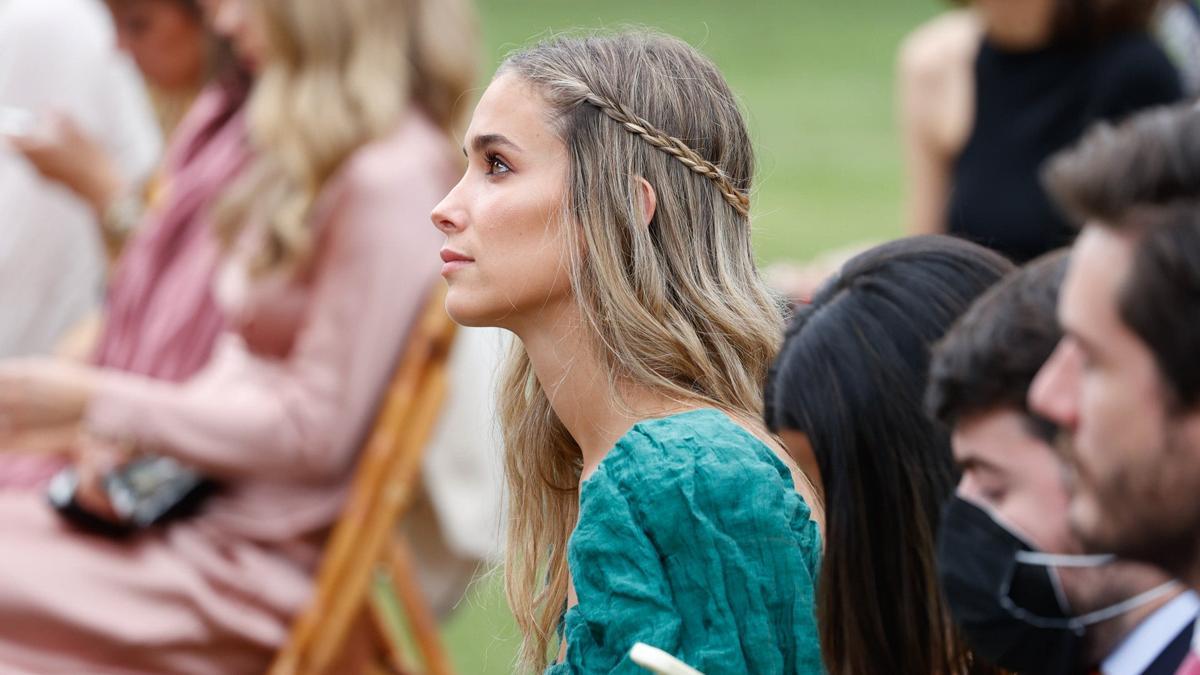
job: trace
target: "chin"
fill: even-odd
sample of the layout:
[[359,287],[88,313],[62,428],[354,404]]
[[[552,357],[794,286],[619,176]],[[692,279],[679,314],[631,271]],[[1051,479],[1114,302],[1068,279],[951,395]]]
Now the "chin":
[[491,327],[497,325],[492,319],[492,313],[478,306],[477,302],[472,302],[460,288],[457,292],[452,285],[448,290],[445,302],[445,308],[447,313],[454,322],[465,327]]

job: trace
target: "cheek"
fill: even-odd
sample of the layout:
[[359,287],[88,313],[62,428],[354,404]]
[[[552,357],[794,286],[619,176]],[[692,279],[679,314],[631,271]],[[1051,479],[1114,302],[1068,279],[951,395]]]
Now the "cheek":
[[569,259],[564,235],[554,213],[539,208],[524,208],[497,213],[498,222],[491,227],[480,228],[479,242],[485,262],[484,270],[497,287],[505,289],[510,296],[529,296],[534,302],[557,294],[569,284]]
[[1080,401],[1078,450],[1082,460],[1097,463],[1112,462],[1121,454],[1134,452],[1139,446],[1144,447],[1152,432],[1154,415],[1150,414],[1150,403],[1139,392],[1139,388],[1118,373],[1101,373],[1086,375],[1082,382]]
[[1001,516],[1027,537],[1036,548],[1050,553],[1076,553],[1078,547],[1070,533],[1067,519],[1068,495],[1051,463],[1030,457],[1022,465],[1019,472],[1014,472],[998,510]]
[[203,35],[198,27],[185,18],[173,16],[158,19],[151,29],[134,44],[133,49],[138,63],[155,85],[167,88],[185,87],[194,84],[202,75],[205,48]]
[[486,195],[474,200],[470,222],[461,240],[476,259],[474,266],[451,278],[447,309],[455,319],[463,324],[509,327],[545,308],[552,307],[570,295],[570,265],[566,242],[559,220],[558,201],[501,199],[504,194]]

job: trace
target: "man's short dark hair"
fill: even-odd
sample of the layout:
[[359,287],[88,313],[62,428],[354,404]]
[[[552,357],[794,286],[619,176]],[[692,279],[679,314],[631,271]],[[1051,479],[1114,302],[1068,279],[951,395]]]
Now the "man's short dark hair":
[[1032,423],[1031,430],[1049,440],[1053,430],[1029,409],[1026,402],[1028,389],[1038,372],[1055,348],[1062,335],[1056,316],[1057,298],[1067,266],[1067,250],[1044,255],[1012,274],[977,300],[933,349],[925,406],[932,416],[951,427],[964,417],[1003,408],[1015,409],[1026,414]]
[[1089,132],[1078,145],[1050,158],[1042,177],[1051,197],[1079,224],[1097,225],[1133,233],[1138,237],[1132,267],[1118,293],[1118,311],[1123,321],[1150,348],[1178,406],[1189,409],[1200,402],[1200,268],[1200,110],[1189,105],[1155,109],[1136,115],[1118,127],[1102,125]]

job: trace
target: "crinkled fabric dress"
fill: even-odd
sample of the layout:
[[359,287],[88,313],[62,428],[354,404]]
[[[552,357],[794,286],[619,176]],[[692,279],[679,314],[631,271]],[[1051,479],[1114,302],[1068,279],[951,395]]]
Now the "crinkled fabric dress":
[[822,673],[814,600],[820,557],[820,536],[807,504],[794,488],[789,470],[766,445],[717,410],[703,409],[638,423],[620,440],[581,487],[579,522],[569,543],[568,559],[578,603],[564,615],[565,660],[546,669],[548,675],[646,672],[628,659],[629,649],[638,641],[663,649],[708,675],[746,673]]

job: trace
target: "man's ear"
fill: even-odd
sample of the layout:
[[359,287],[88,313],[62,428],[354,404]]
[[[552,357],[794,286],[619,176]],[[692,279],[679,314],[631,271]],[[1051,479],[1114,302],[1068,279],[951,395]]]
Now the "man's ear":
[[639,176],[637,179],[641,195],[642,221],[644,226],[648,227],[656,211],[657,202],[656,193],[654,189],[647,180]]

